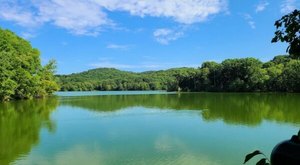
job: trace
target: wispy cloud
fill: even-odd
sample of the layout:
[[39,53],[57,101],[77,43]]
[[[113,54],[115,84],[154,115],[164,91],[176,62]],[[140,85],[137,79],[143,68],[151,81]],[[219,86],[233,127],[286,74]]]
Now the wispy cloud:
[[14,22],[19,25],[25,27],[34,27],[41,26],[46,23],[48,23],[67,30],[73,34],[80,35],[98,35],[105,27],[114,27],[115,23],[110,19],[109,19],[106,11],[124,11],[136,16],[145,17],[143,16],[162,17],[170,18],[179,23],[184,24],[190,24],[205,21],[209,16],[217,14],[227,9],[227,0],[166,0],[153,0],[149,1],[129,0],[125,2],[122,0],[49,0],[40,1],[34,0],[24,2],[15,0],[1,0],[0,11],[0,19]]
[[89,64],[90,67],[97,68],[112,68],[128,70],[156,70],[173,68],[178,67],[193,67],[195,68],[199,66],[198,64],[188,64],[167,62],[161,63],[163,62],[142,62],[138,64],[133,65],[131,64],[127,64],[115,62],[110,58],[102,58],[97,62]]
[[88,65],[94,68],[110,68],[123,69],[127,70],[138,69],[155,69],[160,67],[162,67],[156,64],[139,64],[135,65],[129,64],[125,64],[109,61],[103,61],[99,60],[101,61],[94,63]]
[[155,40],[161,44],[166,45],[168,45],[170,41],[174,41],[183,36],[184,32],[180,30],[176,30],[167,28],[159,28],[161,29],[156,29],[153,33],[154,38],[155,36]]
[[35,37],[35,34],[28,32],[23,32],[20,34],[22,38],[27,39],[27,40]]
[[62,46],[67,46],[68,44],[68,42],[64,41],[62,42],[61,43]]
[[41,20],[39,18],[35,17],[35,13],[34,12],[30,10],[30,6],[20,2],[18,2],[14,0],[9,1],[3,0],[5,1],[1,1],[0,10],[0,18],[4,20],[16,22],[15,23],[18,25],[30,28],[36,27],[41,24]]
[[260,12],[264,11],[269,4],[269,2],[265,1],[260,1],[258,5],[257,5],[255,10],[256,12]]
[[130,65],[123,64],[108,62],[108,61],[106,62],[101,62],[90,64],[89,66],[96,68],[110,68],[125,69],[131,69],[136,67],[132,65]]
[[127,45],[113,44],[108,44],[106,47],[106,48],[111,49],[126,50],[127,50],[133,46],[131,45]]
[[281,13],[286,14],[290,12],[291,12],[297,8],[297,4],[296,0],[284,0],[284,1],[281,6]]
[[256,28],[255,21],[254,21],[252,16],[249,14],[244,14],[244,18],[248,24],[252,29],[255,29]]

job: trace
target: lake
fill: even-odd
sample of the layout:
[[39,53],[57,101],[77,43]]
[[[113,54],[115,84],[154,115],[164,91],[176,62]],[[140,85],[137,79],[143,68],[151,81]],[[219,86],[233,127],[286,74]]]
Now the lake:
[[[258,149],[269,155],[273,147],[282,140],[289,139],[292,135],[297,133],[300,127],[300,94],[256,93],[172,93],[157,91],[141,91],[127,92],[58,92],[56,97],[41,99],[0,103],[0,165],[12,164],[21,165],[95,165],[187,165],[241,165],[246,154]],[[253,159],[250,164],[255,164]]]

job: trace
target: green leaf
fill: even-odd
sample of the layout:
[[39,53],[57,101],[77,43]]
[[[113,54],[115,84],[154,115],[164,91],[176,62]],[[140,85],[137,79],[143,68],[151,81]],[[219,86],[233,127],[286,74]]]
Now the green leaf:
[[266,165],[266,158],[264,158],[262,159],[255,164],[257,165]]
[[258,150],[257,150],[253,152],[247,155],[246,155],[245,159],[244,164],[254,157],[255,156],[261,154],[263,154]]

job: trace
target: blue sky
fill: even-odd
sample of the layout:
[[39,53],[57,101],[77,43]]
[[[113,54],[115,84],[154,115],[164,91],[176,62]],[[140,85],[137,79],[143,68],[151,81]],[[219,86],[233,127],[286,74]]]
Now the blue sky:
[[137,72],[149,70],[157,70],[175,67],[199,67],[203,61],[213,61],[220,62],[225,59],[232,58],[254,57],[264,61],[270,60],[276,55],[285,54],[286,44],[278,43],[274,44],[270,42],[275,32],[274,22],[283,15],[299,7],[300,0],[42,0],[0,0],[0,26],[13,31],[24,38],[30,40],[33,46],[41,51],[41,57],[44,64],[51,59],[55,59],[58,64],[57,72],[62,75],[99,67],[110,67]]

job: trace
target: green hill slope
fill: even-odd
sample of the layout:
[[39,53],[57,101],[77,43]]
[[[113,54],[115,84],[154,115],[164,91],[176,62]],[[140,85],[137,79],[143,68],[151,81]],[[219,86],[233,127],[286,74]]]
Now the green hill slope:
[[101,90],[167,90],[172,87],[176,87],[177,77],[181,77],[185,75],[190,75],[196,73],[197,69],[191,68],[177,68],[165,70],[155,71],[150,71],[138,73],[126,71],[122,71],[117,69],[111,68],[98,68],[79,73],[76,73],[68,75],[57,75],[59,82],[62,91],[78,91]]

